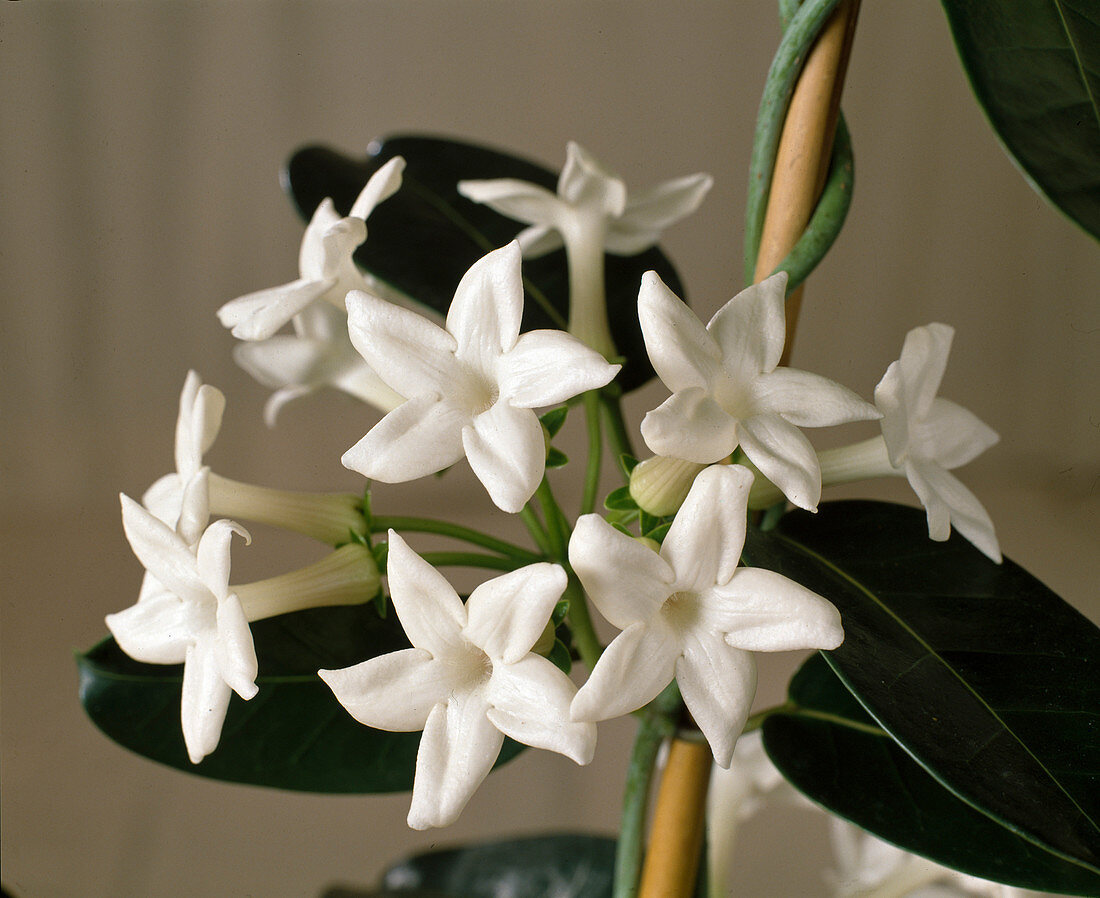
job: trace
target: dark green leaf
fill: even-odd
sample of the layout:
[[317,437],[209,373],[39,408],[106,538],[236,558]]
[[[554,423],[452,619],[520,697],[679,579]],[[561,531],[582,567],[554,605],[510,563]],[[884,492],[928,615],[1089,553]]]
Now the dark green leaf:
[[559,432],[565,421],[569,410],[567,405],[561,405],[547,412],[540,416],[540,421],[551,439]]
[[417,855],[389,869],[383,877],[383,887],[402,894],[419,889],[434,889],[454,898],[590,898],[610,898],[616,841],[608,838],[575,834],[561,834],[487,843]]
[[561,638],[556,638],[553,646],[547,657],[554,665],[567,674],[571,671],[572,663],[572,658],[568,646],[563,642]]
[[972,875],[1030,889],[1100,896],[1100,876],[1048,853],[961,801],[919,766],[893,739],[883,733],[818,653],[810,658],[790,682],[790,697],[799,710],[770,716],[763,728],[765,750],[788,779],[814,801],[896,845]]
[[1100,630],[1010,560],[998,566],[958,536],[943,544],[928,540],[924,512],[883,502],[823,503],[818,514],[791,513],[767,534],[754,529],[745,547],[748,564],[775,569],[831,600],[842,612],[846,641],[826,657],[841,679],[883,728],[890,732],[919,763],[956,795],[1032,842],[1061,857],[1100,873]]
[[[331,197],[339,211],[345,215],[371,174],[397,154],[406,159],[402,189],[370,214],[368,239],[355,254],[359,264],[378,278],[437,311],[446,312],[462,274],[482,255],[509,242],[526,226],[459,195],[456,184],[463,179],[517,178],[555,190],[557,174],[520,158],[483,147],[443,139],[401,135],[372,142],[363,161],[351,159],[325,147],[306,147],[294,153],[287,165],[285,180],[300,213],[307,219],[325,197]],[[605,256],[605,275],[609,321],[618,351],[628,359],[617,380],[628,391],[653,377],[637,317],[637,299],[642,274],[655,269],[674,292],[683,297],[683,288],[671,264],[656,247],[633,257]],[[568,274],[563,250],[524,262],[527,290],[522,329],[562,328],[568,317]]]
[[1004,146],[1039,192],[1096,238],[1100,236],[1100,76],[1100,6],[1093,0],[942,0],[956,44],[976,96]]
[[608,494],[604,502],[605,509],[614,510],[629,511],[637,509],[637,504],[631,496],[627,485],[614,490]]
[[[180,721],[182,666],[145,665],[134,661],[121,652],[113,639],[104,640],[78,658],[81,703],[95,724],[114,741],[147,758],[210,778],[293,790],[330,793],[366,793],[410,790],[420,733],[389,733],[362,726],[341,707],[315,671],[347,667],[374,656],[409,646],[394,614],[380,621],[372,604],[308,610],[251,624],[259,662],[258,694],[247,703],[233,696],[217,750],[197,765],[191,765],[184,746]],[[522,747],[506,740],[501,761],[514,757]]]
[[619,464],[625,476],[629,479],[630,476],[633,470],[639,463],[637,459],[629,454],[624,453],[619,456]]

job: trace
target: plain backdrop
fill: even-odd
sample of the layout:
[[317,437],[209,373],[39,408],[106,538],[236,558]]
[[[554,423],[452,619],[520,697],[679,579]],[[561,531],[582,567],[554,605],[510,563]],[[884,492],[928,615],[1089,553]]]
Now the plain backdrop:
[[[279,188],[279,167],[295,147],[317,141],[356,154],[374,137],[399,131],[447,134],[506,147],[558,169],[568,140],[578,140],[637,187],[702,169],[715,175],[716,185],[698,215],[670,230],[663,242],[705,318],[737,291],[747,162],[758,96],[779,32],[773,5],[764,2],[445,0],[358,0],[354,2],[19,2],[0,8],[0,214],[3,588],[3,878],[17,897],[313,896],[333,882],[366,885],[402,853],[474,839],[560,829],[613,833],[632,721],[602,725],[596,761],[584,770],[553,754],[529,752],[489,779],[451,830],[413,834],[404,825],[408,796],[322,798],[204,781],[131,755],[100,736],[79,709],[73,653],[104,636],[103,616],[132,604],[142,574],[120,531],[117,493],[139,494],[170,467],[178,392],[189,367],[228,393],[223,432],[207,460],[224,476],[286,488],[359,490],[361,483],[338,459],[378,416],[345,396],[327,393],[288,407],[273,432],[260,419],[266,391],[235,367],[214,311],[230,297],[293,279],[302,227]],[[1100,256],[1096,244],[1034,194],[1000,148],[971,95],[936,3],[864,3],[844,98],[858,162],[850,224],[809,286],[792,364],[833,377],[868,397],[911,326],[945,320],[958,330],[942,393],[971,408],[1002,434],[1003,442],[961,473],[997,522],[1004,551],[1097,620],[1096,570],[1100,486]],[[828,847],[820,819],[795,811],[769,814],[739,842],[740,896],[824,895]],[[513,529],[461,465],[444,479],[376,490],[376,506],[392,513],[449,511],[503,534]],[[253,547],[234,556],[234,580],[268,576],[317,557],[312,545],[258,529]],[[779,701],[797,656],[762,657],[760,704]],[[631,395],[626,408],[635,422],[666,395],[658,383]],[[915,502],[903,481],[837,492]],[[873,431],[813,434],[821,446]]]

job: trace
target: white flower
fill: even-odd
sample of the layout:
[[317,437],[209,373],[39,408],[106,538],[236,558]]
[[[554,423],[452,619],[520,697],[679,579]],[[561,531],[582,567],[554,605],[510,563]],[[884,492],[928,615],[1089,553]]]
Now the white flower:
[[143,494],[142,501],[146,508],[170,527],[176,528],[188,545],[194,544],[208,523],[209,513],[209,498],[205,491],[193,491],[187,504],[183,500],[184,491],[203,467],[203,457],[215,440],[220,429],[225,406],[225,395],[215,387],[202,383],[200,376],[193,370],[188,372],[181,394],[175,434],[175,450],[176,472],[161,477]]
[[494,503],[505,511],[518,512],[532,496],[544,473],[546,451],[542,427],[533,409],[560,403],[577,394],[606,385],[620,369],[564,332],[542,330],[519,334],[523,299],[520,249],[515,242],[476,261],[459,283],[443,329],[421,316],[366,293],[353,292],[347,297],[351,342],[383,380],[407,401],[388,414],[342,457],[346,467],[386,483],[404,482],[442,470],[466,456]]
[[404,159],[396,156],[373,174],[355,202],[349,216],[340,218],[331,199],[327,198],[317,207],[303,237],[299,255],[299,278],[290,283],[252,293],[230,301],[217,312],[220,320],[239,339],[252,341],[270,338],[296,315],[318,300],[330,303],[338,310],[344,310],[344,297],[349,290],[366,288],[367,283],[355,265],[351,254],[367,237],[365,220],[376,205],[388,198],[400,188]]
[[408,824],[417,830],[452,823],[495,763],[505,735],[527,745],[559,752],[584,765],[591,760],[595,746],[595,725],[570,722],[568,705],[577,691],[567,676],[545,658],[531,653],[568,581],[561,567],[545,563],[531,565],[486,582],[474,589],[465,605],[445,579],[391,530],[389,538],[388,575],[393,603],[412,648],[374,658],[346,669],[318,671],[340,702],[356,720],[368,726],[391,731],[422,731]]
[[836,898],[978,898],[1042,898],[1039,893],[986,880],[956,871],[894,846],[838,817],[830,817],[830,833],[837,869],[830,877]]
[[926,510],[931,539],[947,540],[952,526],[990,558],[1000,563],[1001,555],[991,519],[977,498],[949,471],[967,463],[998,441],[999,435],[962,406],[936,396],[944,373],[954,331],[949,325],[935,323],[913,329],[907,334],[900,358],[891,364],[875,390],[875,403],[883,414],[882,431],[891,465],[905,475]]
[[746,532],[746,499],[753,475],[745,467],[717,465],[706,469],[697,477],[658,554],[614,528],[597,515],[581,516],[569,544],[570,562],[599,612],[622,631],[606,649],[571,706],[575,720],[602,720],[629,713],[654,699],[674,677],[687,707],[709,743],[719,766],[728,767],[757,686],[753,651],[782,651],[807,648],[835,648],[843,639],[839,613],[828,601],[777,573],[762,569],[737,567]]
[[750,461],[796,505],[814,511],[820,497],[821,481],[817,455],[798,427],[818,427],[879,418],[880,413],[849,390],[824,377],[778,365],[785,340],[784,299],[787,274],[782,272],[742,291],[719,310],[705,327],[688,307],[670,291],[654,271],[644,275],[639,297],[639,315],[649,357],[657,374],[674,395],[644,418],[641,431],[648,447],[656,453],[707,465],[729,457],[739,445]]
[[[245,612],[237,596],[229,590],[230,542],[234,532],[249,540],[246,530],[229,520],[219,520],[204,529],[194,548],[182,536],[129,497],[121,495],[124,530],[134,552],[148,572],[138,603],[105,619],[121,649],[140,662],[159,664],[184,664],[181,716],[184,737],[190,760],[196,764],[216,748],[232,690],[248,700],[256,693],[257,660]],[[206,493],[205,468],[189,482],[184,500],[185,508],[191,495]]]
[[387,413],[404,401],[386,385],[355,350],[348,335],[347,313],[326,303],[313,303],[293,317],[294,335],[278,334],[265,340],[241,343],[234,347],[234,358],[241,367],[261,383],[275,390],[265,405],[264,415],[267,426],[274,426],[278,413],[287,402],[328,386],[337,388]]
[[664,182],[652,188],[628,195],[624,182],[575,142],[568,142],[566,163],[560,175],[556,193],[533,183],[512,179],[459,181],[459,193],[474,201],[485,204],[510,217],[532,225],[518,235],[524,256],[533,258],[562,247],[562,237],[591,219],[600,219],[605,229],[602,248],[615,255],[635,255],[654,245],[664,229],[697,209],[713,183],[711,176],[700,173]]

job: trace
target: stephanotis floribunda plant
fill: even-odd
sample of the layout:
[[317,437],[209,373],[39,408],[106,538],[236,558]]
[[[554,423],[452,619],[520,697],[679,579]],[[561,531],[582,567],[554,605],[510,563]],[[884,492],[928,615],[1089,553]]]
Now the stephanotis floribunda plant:
[[[560,175],[500,152],[437,138],[399,137],[378,143],[364,162],[306,149],[292,159],[287,179],[307,222],[294,281],[231,300],[219,310],[240,366],[274,391],[264,412],[270,425],[288,401],[331,386],[361,401],[362,438],[332,460],[363,476],[360,493],[298,493],[227,478],[208,467],[227,404],[221,391],[188,373],[177,413],[174,468],[136,500],[122,496],[123,530],[145,572],[135,603],[106,617],[111,637],[80,658],[84,706],[109,736],[148,757],[219,779],[324,793],[412,792],[408,824],[420,830],[454,823],[493,768],[527,749],[546,749],[587,765],[602,721],[630,716],[638,721],[616,840],[564,835],[509,845],[500,867],[470,862],[494,894],[545,896],[547,882],[603,881],[595,892],[569,886],[560,895],[691,895],[698,850],[698,787],[718,767],[708,809],[710,892],[731,894],[730,842],[755,808],[777,795],[837,812],[838,868],[828,881],[836,895],[976,894],[1002,887],[1100,895],[1100,750],[1095,733],[1100,645],[1097,629],[1003,556],[989,514],[954,472],[997,443],[997,434],[970,411],[938,395],[955,331],[940,322],[911,328],[900,349],[865,347],[886,375],[855,390],[787,364],[790,295],[836,237],[850,197],[850,145],[841,122],[821,197],[796,243],[709,317],[689,309],[680,277],[656,244],[662,231],[697,209],[713,184],[709,174],[672,178],[640,193],[574,142]],[[747,257],[762,260],[760,227],[792,79],[834,2],[783,4],[790,25],[769,79],[750,182]],[[471,498],[498,528],[485,533],[450,507],[424,518],[389,508],[393,485],[468,466],[482,486]],[[291,531],[326,546],[319,562],[254,582],[232,583],[230,554],[264,542],[268,526]],[[466,895],[463,865],[477,849],[409,862],[386,886]],[[758,652],[813,651],[790,681],[785,702],[755,709]],[[828,487],[885,476],[906,477],[922,509],[866,501],[828,502]],[[655,376],[667,390],[633,427],[623,415],[622,393]],[[859,443],[818,450],[807,432],[839,425],[866,431]],[[647,800],[664,743],[671,743],[657,817],[646,845]],[[586,458],[570,462],[558,439],[571,426],[587,440]],[[449,567],[482,572],[466,599],[450,585]],[[418,545],[427,533],[458,546]]]

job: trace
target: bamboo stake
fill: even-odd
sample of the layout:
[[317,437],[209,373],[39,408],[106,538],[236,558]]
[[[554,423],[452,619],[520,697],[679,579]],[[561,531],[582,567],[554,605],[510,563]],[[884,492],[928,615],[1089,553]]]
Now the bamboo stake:
[[[824,183],[839,110],[839,106],[860,0],[843,0],[827,23],[808,56],[793,93],[780,139],[754,278],[757,282],[770,274],[794,246],[811,216]],[[706,795],[712,759],[707,744],[674,738],[660,786],[638,898],[686,898],[693,894],[702,842]],[[786,344],[781,365],[788,362],[802,297],[801,286],[788,297],[786,308]]]

